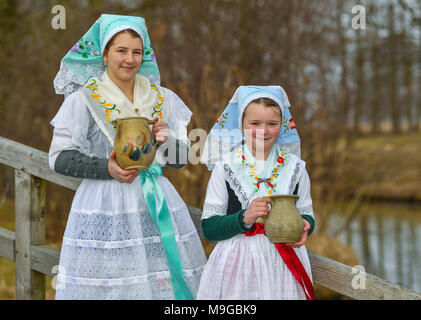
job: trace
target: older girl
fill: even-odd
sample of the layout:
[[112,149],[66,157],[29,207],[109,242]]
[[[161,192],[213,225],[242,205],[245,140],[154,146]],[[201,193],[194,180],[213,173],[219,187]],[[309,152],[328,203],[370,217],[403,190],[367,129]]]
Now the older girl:
[[[51,123],[55,128],[49,154],[50,167],[59,173],[83,179],[75,194],[62,243],[55,299],[194,299],[206,258],[198,235],[185,204],[169,181],[162,174],[162,167],[167,164],[177,168],[185,165],[189,142],[186,135],[186,127],[190,120],[191,112],[173,92],[159,85],[159,72],[143,18],[103,14],[62,60],[61,67],[54,82],[57,93],[67,95],[66,99]],[[136,169],[124,170],[117,163],[113,146],[117,118],[139,116],[158,120],[151,130],[159,145],[154,161],[148,169],[140,174]],[[174,154],[174,150],[185,156],[167,157]]]

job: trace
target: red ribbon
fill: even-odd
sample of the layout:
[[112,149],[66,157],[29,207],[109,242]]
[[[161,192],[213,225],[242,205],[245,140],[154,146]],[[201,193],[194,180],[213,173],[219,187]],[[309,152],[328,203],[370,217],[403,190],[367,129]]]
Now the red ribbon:
[[[284,243],[274,243],[277,250],[288,268],[303,289],[305,295],[307,300],[314,300],[314,292],[313,285],[303,265],[292,247]],[[255,223],[252,229],[243,233],[247,236],[253,236],[257,234],[262,234],[266,235],[264,229],[264,225],[260,223]]]

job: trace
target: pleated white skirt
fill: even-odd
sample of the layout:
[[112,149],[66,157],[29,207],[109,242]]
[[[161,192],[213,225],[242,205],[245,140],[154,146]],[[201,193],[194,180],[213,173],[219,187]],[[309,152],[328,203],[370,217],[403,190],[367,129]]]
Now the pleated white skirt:
[[[304,291],[283,261],[276,248],[265,235],[259,234],[250,237],[240,234],[230,239],[218,242],[211,254],[203,272],[198,292],[197,299],[234,300],[279,300],[283,299],[296,300],[305,300]],[[305,246],[294,249],[312,281],[310,263]]]
[[[115,180],[83,180],[74,197],[62,243],[56,289],[56,299],[174,299],[171,280],[162,244],[143,197],[139,176],[131,184],[121,183]],[[206,263],[206,257],[198,235],[185,204],[175,189],[166,177],[161,176],[157,178],[166,199],[171,215],[185,280],[193,295],[196,295],[203,269]]]

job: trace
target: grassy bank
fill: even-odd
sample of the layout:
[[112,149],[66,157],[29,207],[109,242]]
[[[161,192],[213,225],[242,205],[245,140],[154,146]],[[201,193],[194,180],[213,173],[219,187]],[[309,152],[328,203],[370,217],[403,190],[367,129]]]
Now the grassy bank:
[[355,194],[362,195],[367,199],[385,201],[421,201],[421,133],[414,134],[392,135],[383,135],[359,138],[355,142],[350,150],[344,152],[349,152],[349,159],[346,165],[344,184],[354,188]]

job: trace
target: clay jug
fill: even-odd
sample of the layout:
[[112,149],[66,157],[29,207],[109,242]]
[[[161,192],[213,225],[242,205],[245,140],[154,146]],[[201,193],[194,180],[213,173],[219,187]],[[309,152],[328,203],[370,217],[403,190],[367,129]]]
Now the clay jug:
[[304,224],[301,216],[296,207],[295,202],[299,197],[295,195],[275,195],[267,198],[270,206],[269,214],[267,216],[264,223],[265,232],[271,242],[276,243],[293,243],[298,242],[304,230]]
[[137,169],[141,171],[147,168],[153,161],[155,156],[156,150],[158,146],[148,125],[154,124],[156,120],[150,120],[143,117],[129,117],[127,118],[122,118],[115,120],[117,127],[114,143],[114,148],[116,152],[116,157],[117,161],[123,169]]

